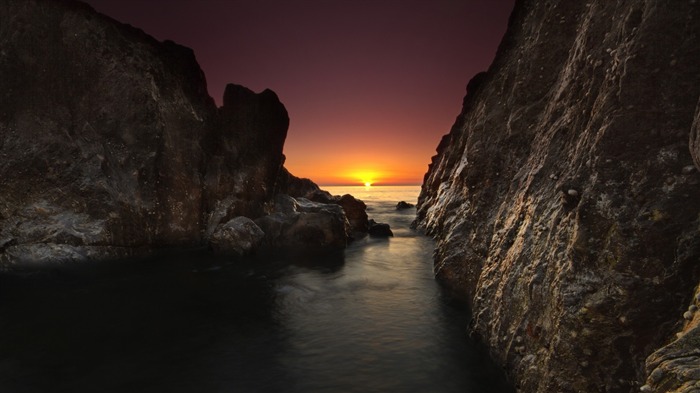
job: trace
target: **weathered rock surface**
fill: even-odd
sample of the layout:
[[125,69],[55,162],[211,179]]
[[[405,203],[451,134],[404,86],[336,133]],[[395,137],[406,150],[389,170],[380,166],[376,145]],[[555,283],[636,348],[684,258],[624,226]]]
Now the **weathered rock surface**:
[[312,253],[336,251],[347,247],[349,224],[342,208],[338,205],[313,202],[303,198],[296,199],[286,195],[279,195],[276,200],[275,211],[271,214],[259,218],[254,222],[262,229],[265,234],[263,243],[267,251],[274,253]]
[[221,255],[244,256],[251,254],[260,246],[266,234],[249,218],[240,216],[231,220],[224,224],[218,226],[209,239],[210,248],[216,253]]
[[247,253],[253,249],[257,235],[249,231],[251,246],[239,244],[236,217],[258,218],[272,212],[273,198],[282,188],[315,189],[317,194],[323,194],[313,182],[295,178],[283,168],[284,158],[282,151],[289,121],[287,111],[270,89],[257,94],[241,86],[228,85],[219,109],[208,94],[205,79],[191,50],[168,41],[159,42],[139,30],[117,22],[78,2],[39,0],[0,0],[0,208],[0,265],[113,258],[144,254],[156,248],[203,246],[210,240],[212,248],[225,253]]
[[700,390],[700,315],[697,310],[700,305],[700,287],[698,287],[688,308],[683,314],[684,323],[674,340],[648,357],[646,361],[647,384],[641,389],[652,392],[662,392],[685,393],[694,392]]
[[[699,162],[697,105],[700,92],[700,2],[648,0],[635,2],[602,0],[582,2],[519,1],[493,66],[470,85],[463,109],[449,135],[442,140],[422,186],[417,223],[438,239],[434,271],[441,282],[468,301],[473,313],[473,330],[491,349],[494,358],[505,366],[520,392],[636,392],[646,383],[645,358],[665,343],[672,343],[647,361],[649,374],[661,365],[664,375],[684,375],[685,386],[698,379],[692,367],[673,371],[675,353],[688,354],[676,363],[697,361],[697,342],[690,331],[674,342],[675,334],[700,275],[700,176],[692,161]],[[676,386],[658,383],[650,391],[675,391]]]

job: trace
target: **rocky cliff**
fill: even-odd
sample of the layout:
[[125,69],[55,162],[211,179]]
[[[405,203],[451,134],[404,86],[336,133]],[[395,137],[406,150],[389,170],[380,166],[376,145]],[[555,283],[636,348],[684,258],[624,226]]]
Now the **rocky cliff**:
[[503,41],[491,69],[470,81],[463,108],[449,134],[444,137],[426,175],[419,201],[417,224],[436,238],[435,273],[450,290],[466,299],[473,313],[473,331],[490,347],[494,358],[505,366],[520,392],[581,392],[688,391],[700,381],[696,308],[694,292],[700,278],[700,157],[697,108],[700,91],[700,1],[548,1],[518,0]]
[[[0,263],[4,263],[100,259],[147,253],[156,248],[202,246],[216,233],[217,250],[248,250],[260,235],[251,220],[230,221],[240,215],[255,219],[274,211],[274,195],[295,179],[283,168],[284,158],[282,151],[289,120],[285,108],[271,90],[256,94],[242,86],[228,85],[220,109],[208,95],[205,78],[191,50],[171,42],[159,42],[136,28],[119,23],[78,2],[42,0],[1,0],[0,13]],[[220,242],[233,239],[247,239],[240,247]],[[289,213],[288,224],[295,223],[304,212]],[[318,223],[306,223],[305,231]]]

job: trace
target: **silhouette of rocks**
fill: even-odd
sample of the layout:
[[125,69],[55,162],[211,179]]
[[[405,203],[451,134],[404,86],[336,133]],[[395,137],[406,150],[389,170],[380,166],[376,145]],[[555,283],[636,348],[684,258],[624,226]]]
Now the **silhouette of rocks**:
[[338,197],[334,197],[333,202],[341,206],[342,207],[349,222],[351,233],[354,233],[355,237],[360,236],[368,231],[369,227],[368,216],[366,212],[366,206],[364,202],[348,194]]
[[0,167],[0,267],[25,262],[47,262],[103,259],[146,254],[165,247],[197,247],[209,244],[219,252],[246,253],[255,247],[235,246],[245,232],[239,215],[253,219],[269,214],[273,196],[295,179],[284,169],[282,149],[288,126],[287,112],[272,90],[257,94],[242,86],[227,85],[220,109],[207,93],[205,78],[191,50],[169,41],[160,42],[137,29],[117,22],[76,1],[4,1],[0,15],[0,27],[13,34],[0,34]]
[[409,209],[415,207],[415,205],[404,201],[400,201],[396,206],[396,210],[402,210]]
[[385,223],[377,223],[371,218],[368,223],[369,224],[368,235],[375,237],[386,237],[393,236],[393,233],[390,228],[390,225]]

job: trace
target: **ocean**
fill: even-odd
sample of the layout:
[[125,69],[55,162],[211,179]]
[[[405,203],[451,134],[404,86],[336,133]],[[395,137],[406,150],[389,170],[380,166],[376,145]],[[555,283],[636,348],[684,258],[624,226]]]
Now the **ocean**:
[[359,239],[350,245],[343,255],[237,262],[196,252],[157,257],[146,261],[120,261],[31,273],[0,275],[0,392],[434,392],[511,392],[500,371],[467,335],[469,316],[464,306],[447,297],[432,276],[433,240],[409,228],[416,209],[395,210],[398,201],[415,203],[420,187],[409,187],[323,187],[334,194],[350,193],[366,202],[370,218],[390,224],[395,237]]

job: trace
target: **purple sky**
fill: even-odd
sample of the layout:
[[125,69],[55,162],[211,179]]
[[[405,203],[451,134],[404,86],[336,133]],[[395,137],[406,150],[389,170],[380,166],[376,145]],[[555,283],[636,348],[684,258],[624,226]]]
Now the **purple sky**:
[[296,176],[309,177],[321,184],[355,183],[370,179],[378,184],[419,184],[441,136],[448,132],[460,109],[467,81],[477,72],[487,69],[503,36],[514,0],[178,0],[159,1],[138,0],[87,0],[95,9],[122,22],[134,25],[161,40],[170,39],[193,49],[207,78],[210,95],[220,104],[226,83],[241,84],[257,92],[267,88],[275,90],[290,114],[290,127],[285,147],[286,165]]

